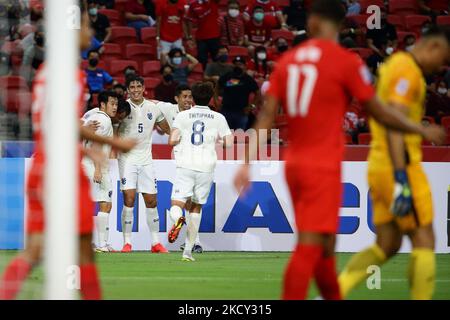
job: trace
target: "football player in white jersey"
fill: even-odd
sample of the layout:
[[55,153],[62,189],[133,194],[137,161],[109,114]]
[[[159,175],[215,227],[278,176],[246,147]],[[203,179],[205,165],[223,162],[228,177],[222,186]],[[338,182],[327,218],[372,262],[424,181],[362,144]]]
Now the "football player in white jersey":
[[170,129],[168,124],[160,110],[155,103],[144,98],[143,95],[145,90],[144,81],[141,77],[135,76],[129,76],[126,82],[131,110],[129,116],[124,119],[119,126],[118,133],[120,137],[127,137],[136,139],[137,143],[136,147],[132,150],[126,153],[120,153],[118,159],[121,182],[121,189],[123,193],[124,204],[122,212],[122,228],[124,239],[124,244],[122,252],[130,252],[132,249],[131,240],[133,221],[133,214],[136,192],[142,194],[145,202],[146,208],[147,222],[151,235],[151,252],[158,253],[168,253],[167,249],[159,242],[159,217],[157,209],[157,189],[152,157],[152,133],[155,125],[159,126],[162,131],[169,133]]
[[207,105],[214,94],[214,90],[211,83],[200,82],[193,85],[192,94],[196,105],[188,110],[180,112],[173,123],[169,144],[177,147],[175,158],[177,167],[176,172],[176,179],[172,191],[172,206],[170,210],[170,216],[174,223],[168,235],[169,242],[173,243],[177,238],[186,219],[182,216],[182,211],[187,201],[190,197],[192,202],[185,246],[182,257],[182,261],[196,261],[192,256],[192,250],[200,226],[202,205],[206,203],[214,177],[214,171],[217,159],[216,148],[216,143],[219,139],[223,140],[226,147],[233,146],[233,137],[226,120],[223,115],[210,109]]
[[[181,84],[176,87],[174,100],[178,103],[174,104],[166,102],[160,102],[157,104],[160,109],[164,115],[169,125],[172,129],[173,122],[178,113],[182,111],[190,109],[193,105],[193,101],[192,94],[190,86]],[[192,251],[198,253],[202,253],[203,249],[200,242],[199,235],[198,233]],[[191,202],[189,198],[185,205],[185,210],[186,224],[190,223],[189,222],[189,211],[191,208]],[[180,248],[184,251],[185,244],[182,244]],[[174,147],[174,152],[176,152],[177,146]]]
[[[99,209],[98,213],[95,219],[99,245],[96,249],[97,252],[111,252],[115,250],[108,244],[109,230],[109,216],[112,206],[112,185],[109,166],[108,162],[103,163],[95,162],[90,158],[85,156],[82,160],[83,168],[91,184],[91,196],[94,202],[97,202]],[[98,124],[94,134],[107,137],[113,137],[113,131],[112,118],[116,116],[118,108],[118,99],[116,94],[112,91],[104,91],[99,94],[99,108],[95,111],[90,110],[81,118],[87,121],[93,121]],[[86,149],[91,148],[101,152],[105,159],[110,159],[111,146],[107,145],[101,145],[85,140],[83,145]]]

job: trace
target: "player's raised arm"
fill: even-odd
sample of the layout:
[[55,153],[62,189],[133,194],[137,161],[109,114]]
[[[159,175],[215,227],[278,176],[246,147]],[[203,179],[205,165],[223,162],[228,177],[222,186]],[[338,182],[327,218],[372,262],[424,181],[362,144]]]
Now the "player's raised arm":
[[162,120],[156,124],[164,133],[169,135],[171,134],[171,130],[169,125],[166,119],[164,117],[163,120]]
[[181,133],[179,129],[178,128],[174,128],[170,133],[168,144],[171,146],[174,146],[180,143],[181,137]]

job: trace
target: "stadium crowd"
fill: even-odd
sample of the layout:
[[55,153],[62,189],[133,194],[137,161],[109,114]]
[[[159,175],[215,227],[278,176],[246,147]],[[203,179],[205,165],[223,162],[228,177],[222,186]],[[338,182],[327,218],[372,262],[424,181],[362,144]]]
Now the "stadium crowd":
[[[266,82],[278,59],[285,51],[306,39],[305,23],[311,0],[88,0],[91,25],[95,31],[90,48],[80,56],[80,64],[87,74],[86,110],[98,106],[98,92],[111,88],[126,98],[125,78],[133,73],[144,77],[147,98],[172,102],[177,84],[189,84],[202,79],[212,82],[217,92],[210,105],[225,116],[231,129],[251,127],[260,108]],[[31,140],[31,90],[34,74],[45,58],[45,33],[43,21],[44,5],[42,0],[0,0],[0,140]],[[378,68],[388,56],[399,50],[410,50],[421,34],[434,24],[450,24],[450,2],[445,0],[343,0],[341,4],[347,8],[347,17],[340,34],[340,44],[357,53],[366,61],[375,83]],[[447,65],[439,74],[427,78],[427,99],[424,122],[440,123],[450,131],[450,69]],[[367,119],[359,104],[352,101],[343,124],[348,144],[369,144],[370,136]],[[366,9],[371,5],[377,5],[381,10],[381,28],[367,29],[368,14]],[[284,140],[286,119],[281,110],[273,126],[280,128],[280,138]]]

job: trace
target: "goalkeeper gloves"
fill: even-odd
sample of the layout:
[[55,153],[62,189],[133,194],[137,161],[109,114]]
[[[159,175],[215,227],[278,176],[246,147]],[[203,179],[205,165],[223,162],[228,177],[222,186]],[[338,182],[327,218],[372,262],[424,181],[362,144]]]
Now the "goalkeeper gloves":
[[396,170],[394,174],[395,180],[394,193],[393,198],[393,202],[391,208],[391,212],[395,215],[401,217],[406,216],[411,211],[412,207],[412,196],[410,186],[409,186],[407,174],[405,170]]

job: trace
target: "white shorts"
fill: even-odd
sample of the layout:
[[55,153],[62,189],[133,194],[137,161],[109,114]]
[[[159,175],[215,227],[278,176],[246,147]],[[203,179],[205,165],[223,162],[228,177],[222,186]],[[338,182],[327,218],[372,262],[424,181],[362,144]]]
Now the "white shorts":
[[109,172],[102,172],[102,179],[100,183],[93,182],[94,171],[95,173],[95,167],[89,165],[83,164],[83,168],[90,182],[91,186],[91,197],[94,202],[107,202],[112,203],[112,183],[111,178]]
[[180,201],[185,202],[191,197],[192,202],[204,205],[207,201],[214,178],[214,173],[210,172],[203,172],[195,171],[183,168],[176,168],[176,178],[172,190],[172,194],[171,199]]
[[160,58],[161,53],[169,53],[171,49],[175,48],[179,48],[183,50],[184,50],[182,39],[179,39],[173,42],[169,42],[162,40],[160,40],[160,47],[158,47],[158,58]]
[[139,165],[129,164],[125,161],[118,160],[119,168],[120,180],[120,187],[122,191],[125,190],[136,189],[137,193],[153,194],[157,194],[157,188],[155,175],[154,171],[153,164],[151,163],[147,165]]

